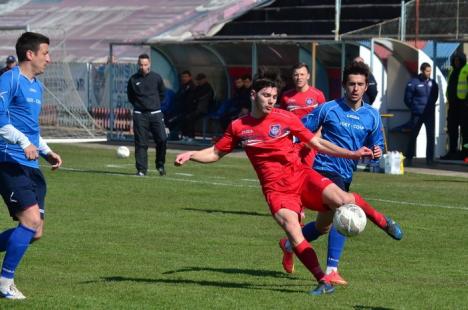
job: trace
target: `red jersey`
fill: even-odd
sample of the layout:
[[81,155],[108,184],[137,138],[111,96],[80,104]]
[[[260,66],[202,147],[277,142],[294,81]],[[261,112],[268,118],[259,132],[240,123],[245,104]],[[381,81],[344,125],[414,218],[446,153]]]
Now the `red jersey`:
[[295,89],[287,90],[282,96],[281,101],[280,108],[293,112],[300,119],[314,110],[318,105],[323,103],[326,101],[324,95],[320,90],[310,86],[305,92],[299,92]]
[[242,145],[257,174],[264,191],[273,190],[278,190],[282,192],[297,188],[301,184],[297,184],[305,168],[292,140],[292,136],[296,136],[303,141],[309,141],[313,138],[314,134],[304,127],[300,120],[293,114],[287,111],[273,108],[272,112],[263,118],[257,119],[249,115],[240,118],[235,120],[230,124],[223,137],[215,144],[215,148],[224,153],[228,153],[232,151],[239,142]]

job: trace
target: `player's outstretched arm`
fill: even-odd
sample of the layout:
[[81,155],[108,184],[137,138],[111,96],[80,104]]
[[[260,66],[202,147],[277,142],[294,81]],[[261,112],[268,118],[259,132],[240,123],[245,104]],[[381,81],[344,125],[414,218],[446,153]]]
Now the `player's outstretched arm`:
[[190,160],[201,163],[210,163],[218,161],[224,154],[217,151],[213,145],[211,147],[203,149],[199,151],[190,151],[179,154],[176,158],[174,164],[177,166],[181,166],[186,162]]
[[348,150],[340,147],[328,141],[315,136],[309,141],[308,146],[322,153],[338,157],[353,159],[357,160],[363,157],[372,157],[373,159],[373,154],[372,150],[366,147],[362,147],[355,151]]

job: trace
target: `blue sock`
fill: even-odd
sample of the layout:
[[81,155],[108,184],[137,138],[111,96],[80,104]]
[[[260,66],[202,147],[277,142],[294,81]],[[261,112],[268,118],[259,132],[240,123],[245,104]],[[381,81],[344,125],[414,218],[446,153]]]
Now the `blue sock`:
[[11,235],[16,228],[13,228],[6,230],[1,233],[0,234],[0,252],[4,252],[6,249],[8,241]]
[[317,239],[323,234],[317,230],[316,227],[315,222],[311,222],[307,224],[302,228],[302,232],[304,236],[307,241],[313,241]]
[[26,227],[21,224],[15,228],[10,237],[7,243],[6,249],[6,253],[4,258],[1,272],[1,276],[10,279],[14,278],[14,273],[22,258],[29,246],[30,242],[34,236],[36,232],[35,230]]
[[339,261],[343,251],[345,242],[346,241],[346,237],[341,234],[332,226],[332,227],[329,233],[328,244],[328,251],[327,266],[330,267],[338,267]]

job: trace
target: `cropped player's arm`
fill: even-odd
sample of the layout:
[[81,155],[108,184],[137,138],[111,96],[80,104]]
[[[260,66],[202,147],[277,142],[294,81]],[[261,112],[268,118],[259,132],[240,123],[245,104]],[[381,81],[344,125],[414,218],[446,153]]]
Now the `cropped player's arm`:
[[219,151],[213,146],[203,149],[199,151],[191,151],[182,153],[177,156],[174,163],[176,166],[180,166],[189,160],[201,163],[210,163],[215,162],[222,158],[226,154]]
[[373,151],[366,147],[362,147],[355,151],[348,150],[340,147],[328,141],[315,136],[306,144],[311,148],[315,149],[319,152],[338,157],[353,159],[357,160],[363,157],[373,157]]

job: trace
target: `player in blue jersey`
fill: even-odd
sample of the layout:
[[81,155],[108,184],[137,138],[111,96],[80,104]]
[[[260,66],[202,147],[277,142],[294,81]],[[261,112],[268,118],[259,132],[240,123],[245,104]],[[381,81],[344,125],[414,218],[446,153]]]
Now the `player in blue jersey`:
[[4,231],[0,234],[0,251],[5,251],[0,277],[0,297],[10,299],[24,299],[25,297],[16,287],[14,281],[15,271],[31,242],[37,240],[42,236],[44,220],[44,203],[46,192],[46,184],[43,176],[39,168],[38,157],[41,156],[52,165],[53,170],[59,168],[62,163],[60,156],[52,151],[40,136],[39,118],[42,102],[43,85],[35,77],[43,73],[50,62],[49,49],[49,39],[40,33],[24,32],[16,42],[16,51],[19,62],[18,66],[0,76],[0,193],[13,219],[19,221],[18,226]]
[[[323,139],[327,140],[345,149],[356,150],[364,146],[373,150],[374,159],[381,157],[384,144],[381,119],[378,111],[362,100],[368,84],[369,69],[367,65],[361,62],[354,62],[347,66],[343,74],[343,86],[346,92],[345,97],[322,104],[304,118],[303,120],[307,128],[313,132],[320,132]],[[318,153],[313,165],[314,169],[331,180],[345,191],[349,191],[350,186],[358,161],[330,156],[325,154]],[[344,247],[345,239],[333,226],[329,233],[329,240],[326,276],[328,281],[335,284],[344,285],[348,283],[338,274],[338,264]],[[287,239],[281,239],[280,244],[283,251],[283,264],[285,271],[290,272],[294,271],[293,262],[293,255]],[[316,222],[310,222],[303,229],[303,234],[308,241],[314,240],[327,231]]]

